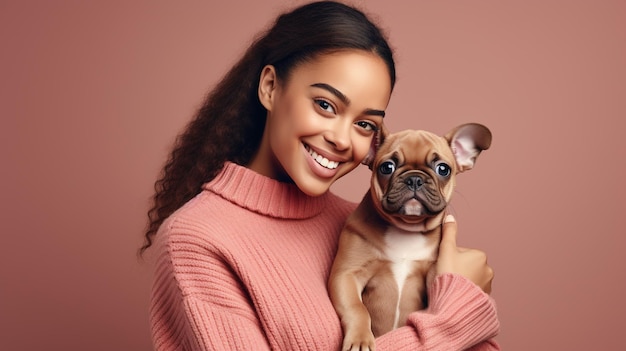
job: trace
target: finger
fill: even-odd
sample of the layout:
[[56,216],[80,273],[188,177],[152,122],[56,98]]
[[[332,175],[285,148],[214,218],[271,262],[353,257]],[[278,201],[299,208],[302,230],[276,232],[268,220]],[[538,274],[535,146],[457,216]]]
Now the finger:
[[440,247],[447,247],[456,249],[457,247],[456,243],[457,229],[457,224],[455,218],[451,215],[447,215],[444,220],[442,227],[442,236],[441,240]]
[[490,278],[489,278],[485,287],[484,290],[487,294],[491,294],[492,290],[492,283],[494,278],[494,274],[493,269],[492,270],[490,266],[488,272]]

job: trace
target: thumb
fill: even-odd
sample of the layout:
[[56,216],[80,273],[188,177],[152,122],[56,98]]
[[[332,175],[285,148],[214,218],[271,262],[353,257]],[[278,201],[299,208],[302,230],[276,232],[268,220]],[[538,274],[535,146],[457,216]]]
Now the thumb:
[[442,225],[442,236],[440,246],[440,250],[441,248],[448,249],[457,249],[457,224],[455,219],[453,215],[449,214],[445,218]]

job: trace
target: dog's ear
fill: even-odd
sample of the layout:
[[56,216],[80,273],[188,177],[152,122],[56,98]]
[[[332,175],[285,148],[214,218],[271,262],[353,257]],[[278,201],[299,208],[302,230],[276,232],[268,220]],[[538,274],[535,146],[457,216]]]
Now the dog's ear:
[[481,124],[473,123],[467,123],[459,126],[453,129],[444,136],[448,142],[455,156],[459,173],[468,170],[472,169],[481,151],[486,150],[490,147],[492,139],[492,135],[489,129]]
[[380,146],[384,141],[386,137],[389,133],[385,125],[381,123],[381,126],[375,134],[372,139],[368,153],[365,158],[361,162],[362,164],[367,165],[370,170],[372,169],[372,165],[374,161],[377,152]]

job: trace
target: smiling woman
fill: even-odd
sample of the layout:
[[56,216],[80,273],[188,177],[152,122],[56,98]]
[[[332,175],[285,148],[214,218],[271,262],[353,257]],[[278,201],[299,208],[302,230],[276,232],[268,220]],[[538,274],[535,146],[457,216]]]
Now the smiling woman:
[[[195,117],[179,137],[162,174],[155,187],[154,205],[149,214],[149,223],[144,250],[151,245],[152,238],[163,221],[187,201],[199,193],[203,184],[215,177],[227,161],[242,165],[248,165],[256,155],[268,149],[258,149],[265,130],[264,126],[268,112],[259,99],[261,74],[271,73],[276,84],[287,84],[293,70],[313,59],[318,59],[323,54],[329,54],[347,50],[367,52],[375,56],[385,64],[387,71],[384,79],[375,85],[383,84],[389,90],[376,99],[381,108],[385,108],[396,79],[395,66],[391,49],[381,32],[363,13],[351,7],[330,1],[324,1],[303,6],[278,17],[273,27],[255,41],[210,94]],[[369,76],[364,72],[352,70],[354,76]]]
[[[382,33],[361,11],[334,1],[310,3],[280,16],[268,31],[258,38],[211,93],[176,144],[157,184],[143,251],[154,245],[156,266],[151,306],[152,337],[157,350],[248,350],[338,350],[343,341],[342,326],[330,300],[326,286],[341,228],[355,205],[329,192],[332,183],[354,169],[376,149],[377,134],[383,127],[383,119],[395,82],[395,67],[392,53]],[[489,268],[484,262],[462,265],[465,275],[450,269],[439,275],[430,287],[431,310],[412,313],[405,326],[376,339],[378,350],[431,349],[499,349],[492,339],[499,327],[493,301],[468,276],[484,277]]]
[[267,111],[265,131],[258,151],[249,166],[252,170],[269,177],[295,183],[305,194],[316,196],[325,193],[334,181],[353,170],[367,155],[375,132],[382,126],[382,114],[388,103],[391,92],[389,72],[385,63],[378,55],[362,50],[345,50],[330,54],[321,55],[294,68],[289,77],[284,81],[277,80],[275,68],[268,66],[261,73],[259,92],[260,101]]

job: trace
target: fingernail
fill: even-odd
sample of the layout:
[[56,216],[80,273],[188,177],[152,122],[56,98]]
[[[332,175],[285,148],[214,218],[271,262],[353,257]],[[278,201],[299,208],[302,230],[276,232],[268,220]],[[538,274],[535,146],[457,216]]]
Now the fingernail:
[[444,222],[444,223],[455,222],[455,219],[453,215],[449,214],[445,217]]

